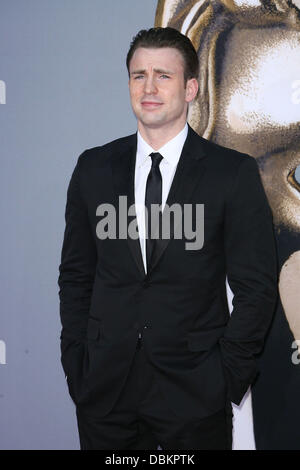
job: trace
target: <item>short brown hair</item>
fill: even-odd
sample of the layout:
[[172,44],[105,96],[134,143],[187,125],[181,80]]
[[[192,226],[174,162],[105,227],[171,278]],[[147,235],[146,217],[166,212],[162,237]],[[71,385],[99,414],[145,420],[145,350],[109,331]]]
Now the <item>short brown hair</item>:
[[127,55],[126,62],[128,73],[131,59],[136,49],[141,48],[163,48],[168,47],[177,49],[182,55],[184,62],[184,76],[185,84],[188,79],[194,78],[198,79],[199,66],[199,62],[197,53],[192,43],[189,38],[173,28],[169,27],[164,28],[160,27],[156,27],[148,30],[140,30],[133,39],[130,45],[130,48]]

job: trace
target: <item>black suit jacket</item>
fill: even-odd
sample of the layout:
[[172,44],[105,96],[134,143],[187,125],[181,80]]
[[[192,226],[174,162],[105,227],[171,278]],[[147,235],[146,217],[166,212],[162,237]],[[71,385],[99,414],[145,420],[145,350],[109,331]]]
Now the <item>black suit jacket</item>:
[[[261,350],[273,313],[277,296],[277,264],[271,212],[261,182],[255,158],[214,144],[200,137],[189,127],[188,133],[166,204],[204,204],[204,246],[199,250],[185,250],[185,243],[191,240],[175,238],[172,230],[170,239],[157,240],[151,268],[145,275],[138,239],[99,239],[96,230],[100,217],[96,215],[97,207],[103,203],[113,204],[118,211],[118,198],[122,195],[128,197],[128,208],[134,201],[134,176],[136,149],[136,134],[115,141],[103,146],[87,150],[79,157],[68,188],[66,210],[66,223],[59,274],[62,364],[67,378],[70,394],[76,405],[100,416],[110,411],[122,390],[135,352],[139,333],[142,333],[146,353],[162,392],[177,415],[184,416],[204,417],[221,409],[228,399],[238,405],[258,372],[255,357]],[[226,275],[234,295],[233,310],[230,318],[227,302],[225,281]]]

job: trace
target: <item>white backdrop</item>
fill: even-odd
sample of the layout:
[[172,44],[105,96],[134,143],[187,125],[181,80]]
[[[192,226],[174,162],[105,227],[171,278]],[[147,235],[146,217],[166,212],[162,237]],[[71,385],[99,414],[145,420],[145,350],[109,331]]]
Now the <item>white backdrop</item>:
[[[233,450],[256,450],[255,441],[253,427],[253,416],[252,409],[251,390],[250,386],[242,401],[239,406],[233,404],[233,447],[232,445]],[[233,294],[230,288],[227,279],[226,281],[227,297],[229,309],[231,314],[233,308],[232,304]]]

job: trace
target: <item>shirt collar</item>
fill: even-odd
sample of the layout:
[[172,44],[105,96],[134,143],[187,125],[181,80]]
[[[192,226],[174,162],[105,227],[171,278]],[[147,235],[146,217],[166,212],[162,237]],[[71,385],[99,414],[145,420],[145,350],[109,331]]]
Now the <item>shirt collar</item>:
[[162,155],[165,160],[165,162],[175,167],[178,163],[182,150],[184,144],[188,133],[188,127],[187,122],[183,129],[172,139],[159,149],[155,150],[144,140],[139,131],[137,133],[137,151],[136,162],[137,168],[143,165],[148,161],[148,157],[150,153],[154,152],[158,152]]

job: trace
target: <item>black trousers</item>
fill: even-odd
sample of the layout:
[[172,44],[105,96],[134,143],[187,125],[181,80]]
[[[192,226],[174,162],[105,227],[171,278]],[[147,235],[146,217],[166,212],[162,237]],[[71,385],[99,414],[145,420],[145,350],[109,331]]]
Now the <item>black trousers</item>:
[[169,408],[168,403],[162,394],[155,379],[152,367],[149,363],[141,346],[136,352],[127,380],[118,400],[109,414],[103,417],[92,416],[88,415],[78,406],[76,411],[81,450],[156,450],[159,446],[164,450],[232,450],[232,407],[230,402],[227,407],[214,414],[202,419],[184,419],[179,417]]

